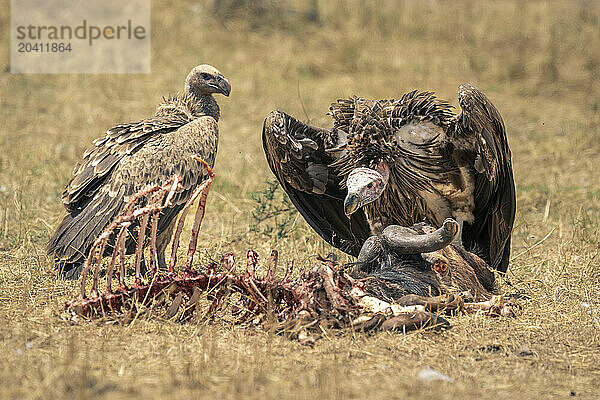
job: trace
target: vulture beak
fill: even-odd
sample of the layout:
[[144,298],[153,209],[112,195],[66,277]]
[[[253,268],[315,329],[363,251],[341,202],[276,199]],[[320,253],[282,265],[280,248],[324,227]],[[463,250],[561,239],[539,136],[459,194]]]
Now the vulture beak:
[[219,75],[217,76],[218,84],[218,88],[219,92],[228,97],[231,91],[231,87],[230,84],[227,79],[222,76],[223,75]]
[[344,209],[345,213],[348,218],[361,207],[365,205],[373,202],[380,197],[386,186],[389,175],[389,170],[385,164],[380,164],[383,165],[376,170],[362,167],[356,168],[350,172],[347,178],[346,184],[348,191],[347,195],[344,201]]
[[353,213],[360,208],[361,204],[360,197],[356,194],[352,193],[348,193],[344,201],[344,210],[347,217],[350,218]]

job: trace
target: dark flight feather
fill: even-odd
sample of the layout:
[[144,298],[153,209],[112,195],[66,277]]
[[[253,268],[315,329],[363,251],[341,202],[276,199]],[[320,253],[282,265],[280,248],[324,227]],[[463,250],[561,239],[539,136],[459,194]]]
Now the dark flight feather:
[[[498,111],[482,92],[470,85],[460,85],[459,100],[462,110],[459,115],[452,113],[453,107],[430,92],[412,91],[395,100],[370,100],[354,97],[338,100],[332,104],[329,114],[333,117],[333,129],[327,130],[308,126],[282,112],[272,112],[265,120],[263,128],[263,143],[269,166],[304,218],[326,241],[345,252],[356,256],[362,244],[372,232],[368,220],[381,221],[384,226],[392,223],[407,226],[426,220],[436,224],[436,216],[424,195],[446,185],[459,194],[463,190],[471,190],[474,222],[465,224],[462,238],[467,249],[476,248],[493,267],[505,272],[509,259],[511,233],[515,215],[516,204],[510,152],[502,119]],[[382,160],[391,166],[389,183],[379,199],[353,214],[352,220],[347,220],[343,210],[345,180],[350,172],[357,167],[375,168]],[[431,133],[425,137],[405,137],[404,127],[413,126]],[[464,183],[464,169],[474,183],[470,186]],[[327,171],[327,183],[323,189],[323,171]],[[452,203],[452,198],[447,196],[444,201]]]
[[[363,212],[358,212],[350,220],[344,215],[343,204],[345,195],[340,186],[340,177],[330,165],[334,160],[325,150],[336,145],[338,139],[335,133],[309,126],[282,112],[274,111],[267,116],[263,128],[263,146],[270,167],[292,202],[312,228],[327,242],[345,252],[357,256],[364,241],[370,235]],[[319,170],[318,177],[313,174],[315,169]]]

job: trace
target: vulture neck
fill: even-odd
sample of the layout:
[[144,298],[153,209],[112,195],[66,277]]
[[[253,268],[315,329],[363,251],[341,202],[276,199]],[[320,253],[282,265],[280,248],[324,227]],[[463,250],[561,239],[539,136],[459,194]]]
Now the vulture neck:
[[364,206],[363,208],[372,233],[376,235],[381,234],[384,228],[392,224],[404,226],[411,226],[428,218],[422,198],[415,192],[404,190],[403,186],[398,184],[392,173],[388,184],[380,197],[375,201]]
[[210,94],[198,94],[191,92],[192,95],[195,101],[195,108],[191,110],[193,115],[196,117],[207,116],[212,116],[218,123],[220,115],[220,109],[217,102],[214,97]]

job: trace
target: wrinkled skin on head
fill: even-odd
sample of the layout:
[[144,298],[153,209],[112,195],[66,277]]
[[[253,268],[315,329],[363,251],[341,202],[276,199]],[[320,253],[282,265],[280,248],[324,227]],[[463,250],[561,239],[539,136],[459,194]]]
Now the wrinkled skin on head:
[[217,69],[209,65],[205,64],[194,67],[188,75],[185,82],[185,90],[196,95],[207,95],[215,93],[219,93],[229,97],[231,89],[229,82]]
[[346,183],[348,192],[344,202],[344,206],[345,214],[349,217],[355,212],[363,206],[377,200],[381,195],[386,187],[389,176],[389,168],[383,163],[379,163],[377,170],[368,168],[355,168],[348,176]]

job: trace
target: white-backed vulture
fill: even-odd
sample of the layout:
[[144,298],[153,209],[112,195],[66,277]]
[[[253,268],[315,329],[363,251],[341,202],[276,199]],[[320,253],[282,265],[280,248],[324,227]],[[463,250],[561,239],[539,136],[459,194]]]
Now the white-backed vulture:
[[[164,100],[152,117],[137,121],[117,125],[109,129],[103,137],[98,138],[76,166],[72,178],[63,192],[62,200],[67,212],[48,244],[47,251],[64,277],[74,278],[79,275],[83,262],[96,238],[115,217],[124,211],[128,198],[146,187],[163,184],[174,175],[181,177],[181,187],[174,197],[170,207],[162,211],[159,218],[157,248],[159,267],[166,267],[164,252],[169,242],[177,215],[189,198],[194,187],[207,178],[207,170],[192,157],[199,156],[212,167],[216,156],[218,139],[218,125],[220,109],[212,94],[220,93],[228,97],[231,89],[230,84],[217,69],[209,65],[201,65],[192,69],[186,78],[183,92]],[[133,250],[135,244],[133,240],[127,240],[128,253]],[[113,250],[107,248],[105,254]]]
[[516,202],[510,150],[507,141],[504,124],[499,112],[483,93],[472,85],[464,84],[459,87],[458,97],[462,112],[455,116],[450,104],[437,98],[430,92],[413,91],[396,100],[369,100],[356,97],[337,100],[329,109],[334,121],[332,129],[322,129],[309,126],[280,111],[272,111],[265,120],[263,128],[263,144],[269,165],[294,204],[310,225],[329,243],[345,252],[357,256],[366,239],[372,235],[380,235],[388,225],[410,226],[424,221],[439,228],[446,218],[454,218],[461,226],[460,240],[466,249],[479,255],[490,265],[500,271],[506,271],[509,260],[511,234],[515,216]]

